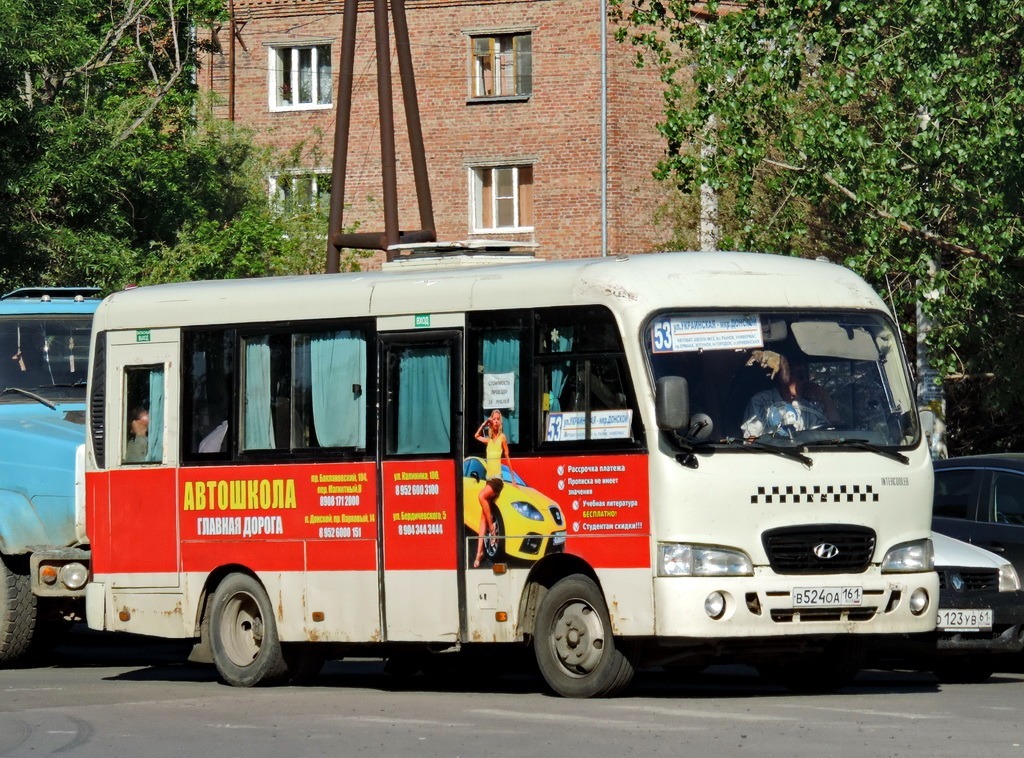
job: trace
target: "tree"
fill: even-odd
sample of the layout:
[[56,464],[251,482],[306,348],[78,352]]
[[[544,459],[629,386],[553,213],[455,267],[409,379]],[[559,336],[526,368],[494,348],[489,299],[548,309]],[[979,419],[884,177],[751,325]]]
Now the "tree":
[[[914,332],[914,306],[920,302],[938,326],[928,337],[929,357],[950,383],[952,451],[989,450],[1024,445],[1024,338],[1024,66],[1024,7],[1016,0],[914,0],[884,5],[863,0],[781,0],[695,5],[677,0],[615,0],[620,39],[639,45],[641,65],[658,65],[667,86],[665,119],[660,125],[669,148],[656,174],[692,195],[704,181],[717,189],[723,208],[722,245],[805,256],[826,255],[857,270],[888,296],[907,336]],[[701,159],[701,146],[712,145],[713,160]]]
[[97,284],[110,291],[127,283],[322,270],[311,257],[322,260],[324,244],[306,229],[313,222],[322,236],[328,225],[307,208],[281,212],[268,204],[266,176],[276,165],[289,162],[255,146],[250,134],[209,118],[195,83],[199,51],[191,28],[215,22],[225,12],[221,0],[0,0],[0,163],[5,170],[0,183],[0,283],[4,290],[23,284]]

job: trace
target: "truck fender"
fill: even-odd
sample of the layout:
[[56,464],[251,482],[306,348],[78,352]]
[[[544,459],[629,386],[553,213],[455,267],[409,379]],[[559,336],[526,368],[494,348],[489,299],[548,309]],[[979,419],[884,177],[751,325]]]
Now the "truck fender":
[[16,555],[30,552],[30,546],[48,544],[48,538],[46,530],[31,502],[21,494],[10,490],[0,490],[0,553],[7,555]]

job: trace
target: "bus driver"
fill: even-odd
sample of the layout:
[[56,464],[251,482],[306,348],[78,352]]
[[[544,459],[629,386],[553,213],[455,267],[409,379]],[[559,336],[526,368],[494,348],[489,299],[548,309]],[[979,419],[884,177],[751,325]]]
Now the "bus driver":
[[757,393],[748,402],[741,427],[745,439],[753,439],[766,434],[782,434],[790,435],[794,432],[834,424],[839,418],[829,395],[818,385],[810,381],[806,364],[794,361],[791,365],[787,357],[776,352],[767,350],[753,350],[746,366],[756,365],[766,370],[773,383],[771,388]]

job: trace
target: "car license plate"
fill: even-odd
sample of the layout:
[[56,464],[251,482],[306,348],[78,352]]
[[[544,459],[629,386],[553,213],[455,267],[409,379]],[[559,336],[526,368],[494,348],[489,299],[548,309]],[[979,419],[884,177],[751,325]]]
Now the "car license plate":
[[565,543],[566,539],[566,532],[557,532],[552,535],[552,544],[557,545],[561,545]]
[[950,609],[940,608],[938,612],[937,629],[944,631],[973,631],[990,630],[992,626],[992,609]]
[[862,587],[849,586],[839,587],[793,588],[792,593],[794,607],[828,607],[857,606],[861,605],[863,592]]

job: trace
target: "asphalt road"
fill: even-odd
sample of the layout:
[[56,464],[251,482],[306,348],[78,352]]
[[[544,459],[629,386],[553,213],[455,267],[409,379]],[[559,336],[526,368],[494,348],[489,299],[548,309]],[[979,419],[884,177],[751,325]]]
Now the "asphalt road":
[[0,756],[194,757],[293,758],[300,756],[586,756],[590,758],[622,758],[626,756],[871,756],[1024,757],[1024,673],[1002,673],[979,685],[941,685],[928,673],[863,671],[852,687],[834,695],[798,696],[761,680],[752,668],[717,666],[683,680],[660,671],[642,672],[625,696],[611,700],[569,701],[549,695],[530,666],[500,678],[485,670],[455,679],[445,676],[398,678],[385,673],[380,661],[354,660],[329,663],[312,686],[240,690],[220,684],[212,667],[188,663],[186,645],[76,631],[42,667],[0,672]]

